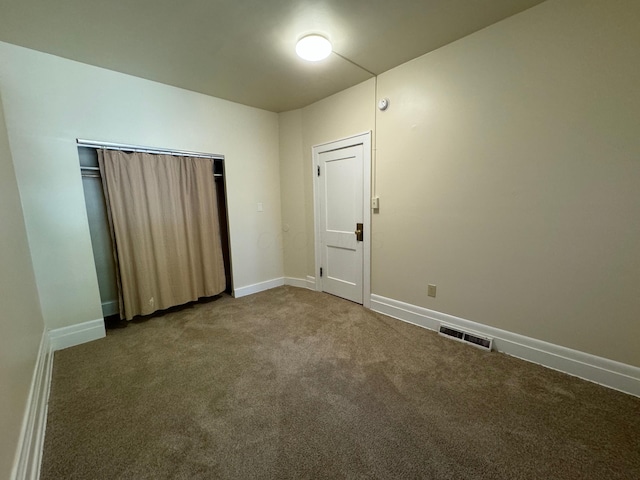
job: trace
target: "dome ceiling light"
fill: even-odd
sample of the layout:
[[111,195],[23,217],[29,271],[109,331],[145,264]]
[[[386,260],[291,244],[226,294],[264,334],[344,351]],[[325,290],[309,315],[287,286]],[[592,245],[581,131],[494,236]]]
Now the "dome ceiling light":
[[303,37],[296,43],[296,52],[298,56],[307,61],[319,61],[328,57],[332,52],[332,46],[328,39],[318,34],[312,34]]

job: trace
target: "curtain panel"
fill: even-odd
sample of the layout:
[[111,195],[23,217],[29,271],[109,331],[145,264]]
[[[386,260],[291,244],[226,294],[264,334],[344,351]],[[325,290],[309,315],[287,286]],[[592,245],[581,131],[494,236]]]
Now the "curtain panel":
[[114,247],[119,280],[120,316],[129,320],[138,315],[145,315],[203,297],[216,295],[224,291],[226,284],[222,252],[216,190],[211,159],[108,150],[100,149],[98,156]]

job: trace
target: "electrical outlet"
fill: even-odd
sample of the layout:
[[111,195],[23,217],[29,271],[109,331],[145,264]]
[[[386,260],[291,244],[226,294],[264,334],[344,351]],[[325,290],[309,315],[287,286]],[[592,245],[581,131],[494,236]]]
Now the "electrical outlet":
[[429,284],[427,294],[428,292],[428,296],[432,297],[436,297],[436,285],[432,284]]

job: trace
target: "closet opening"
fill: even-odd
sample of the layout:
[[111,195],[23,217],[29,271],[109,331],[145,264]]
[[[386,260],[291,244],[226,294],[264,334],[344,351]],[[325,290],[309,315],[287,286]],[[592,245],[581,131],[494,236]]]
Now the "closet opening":
[[[120,324],[120,314],[116,260],[114,256],[114,248],[100,170],[98,162],[98,147],[82,145],[82,141],[78,140],[78,151],[87,215],[102,307],[102,312],[106,323],[113,325]],[[211,214],[216,216],[219,224],[222,256],[224,268],[225,282],[224,292],[231,294],[233,290],[230,249],[228,216],[225,173],[224,156],[212,156],[213,164],[213,170],[210,174],[214,176],[218,209]],[[177,156],[184,152],[176,152]],[[123,152],[128,150],[122,147]]]

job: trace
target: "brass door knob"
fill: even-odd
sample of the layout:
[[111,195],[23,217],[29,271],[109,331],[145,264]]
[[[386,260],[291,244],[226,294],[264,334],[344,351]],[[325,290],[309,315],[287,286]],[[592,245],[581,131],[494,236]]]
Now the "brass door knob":
[[355,233],[357,242],[358,241],[363,241],[363,224],[361,223],[357,223]]

